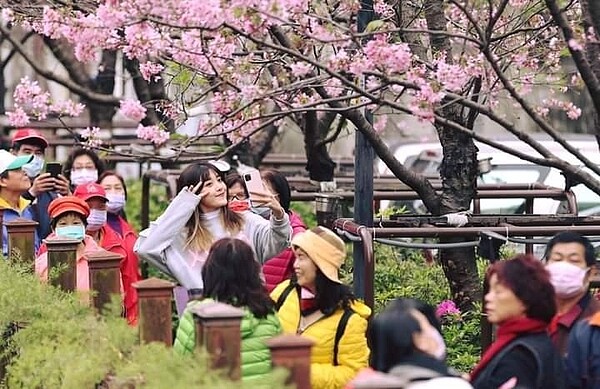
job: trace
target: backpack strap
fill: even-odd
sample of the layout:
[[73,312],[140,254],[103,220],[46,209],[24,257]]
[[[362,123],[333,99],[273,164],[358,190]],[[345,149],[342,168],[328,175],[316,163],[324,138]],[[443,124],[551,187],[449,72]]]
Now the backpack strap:
[[335,336],[333,352],[333,365],[338,367],[338,359],[339,343],[341,339],[344,334],[347,324],[350,318],[354,313],[354,311],[348,308],[345,308],[343,313],[338,324]]
[[275,304],[275,310],[278,311],[281,307],[291,292],[291,291],[295,289],[295,286],[291,281],[286,287],[278,298]]

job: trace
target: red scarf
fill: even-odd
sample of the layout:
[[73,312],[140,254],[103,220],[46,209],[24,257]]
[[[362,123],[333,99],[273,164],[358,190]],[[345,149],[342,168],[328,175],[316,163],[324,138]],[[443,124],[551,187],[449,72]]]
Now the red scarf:
[[499,326],[495,342],[486,350],[479,362],[472,372],[470,377],[472,382],[477,376],[492,359],[496,355],[513,340],[518,336],[524,334],[545,332],[547,328],[548,324],[540,320],[523,317],[522,318],[510,319],[504,322]]

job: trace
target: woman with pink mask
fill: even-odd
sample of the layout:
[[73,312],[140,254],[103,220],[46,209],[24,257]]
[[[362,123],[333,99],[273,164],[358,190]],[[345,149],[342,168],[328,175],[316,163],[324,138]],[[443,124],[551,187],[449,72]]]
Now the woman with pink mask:
[[[199,293],[203,288],[201,271],[211,246],[216,241],[225,237],[232,237],[246,241],[253,249],[260,263],[280,252],[289,245],[290,235],[290,227],[289,218],[275,197],[270,193],[251,193],[253,200],[260,202],[271,210],[271,217],[268,221],[258,215],[248,212],[241,213],[232,211],[228,208],[228,192],[222,172],[213,164],[205,162],[190,164],[177,179],[178,194],[165,211],[150,227],[140,233],[135,249],[140,258],[147,261],[177,280],[190,295]],[[177,298],[178,311],[181,312],[188,299],[182,298],[180,289]]]

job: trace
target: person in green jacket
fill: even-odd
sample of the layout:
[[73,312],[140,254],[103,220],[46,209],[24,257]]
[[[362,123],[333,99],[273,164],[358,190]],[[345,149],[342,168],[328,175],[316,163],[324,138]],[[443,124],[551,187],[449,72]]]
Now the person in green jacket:
[[195,326],[193,316],[190,309],[198,304],[203,304],[209,301],[218,301],[242,308],[245,312],[241,322],[241,367],[243,380],[259,378],[271,372],[271,356],[265,341],[270,338],[281,334],[282,328],[275,312],[274,303],[269,296],[260,277],[260,265],[255,258],[253,251],[250,245],[242,240],[234,238],[225,238],[213,243],[201,272],[204,284],[203,300],[194,300],[189,302],[180,320],[174,344],[175,351],[184,354],[191,354],[195,347]]

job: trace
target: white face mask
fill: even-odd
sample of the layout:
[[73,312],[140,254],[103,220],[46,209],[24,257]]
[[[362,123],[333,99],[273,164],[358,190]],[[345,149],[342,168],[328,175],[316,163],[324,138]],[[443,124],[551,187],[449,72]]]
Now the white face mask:
[[124,207],[125,203],[125,195],[120,193],[107,193],[106,197],[108,198],[107,209],[109,213],[115,214],[119,213]]
[[76,186],[96,182],[98,178],[98,173],[96,169],[79,169],[77,170],[72,170],[70,179],[72,184]]
[[44,159],[36,155],[35,155],[32,160],[28,163],[22,166],[22,168],[25,172],[29,178],[34,178],[38,176],[42,171],[45,163]]
[[87,218],[87,225],[86,229],[89,231],[97,231],[106,223],[107,217],[107,210],[90,209],[90,214]]
[[573,264],[563,261],[553,262],[547,265],[546,268],[550,274],[550,280],[555,290],[556,295],[560,298],[568,298],[573,297],[584,291],[586,286],[582,284],[589,269],[587,268],[581,268]]

